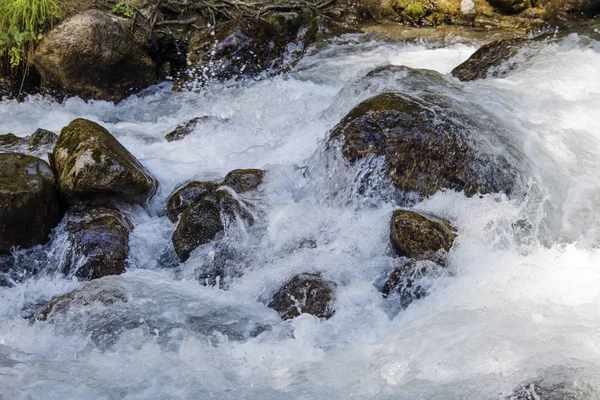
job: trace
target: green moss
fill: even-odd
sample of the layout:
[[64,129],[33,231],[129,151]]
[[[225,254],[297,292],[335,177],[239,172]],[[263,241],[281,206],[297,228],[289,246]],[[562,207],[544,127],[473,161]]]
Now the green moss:
[[92,158],[96,163],[100,163],[101,161],[102,152],[98,149],[94,149],[92,152]]
[[419,23],[424,16],[425,16],[426,12],[425,8],[421,2],[414,2],[406,6],[402,13],[403,18],[412,23]]

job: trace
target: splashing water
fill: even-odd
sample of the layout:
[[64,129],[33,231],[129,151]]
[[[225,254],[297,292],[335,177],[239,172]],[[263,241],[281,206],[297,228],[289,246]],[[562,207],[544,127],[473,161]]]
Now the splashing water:
[[[24,136],[41,127],[57,132],[74,118],[85,117],[106,126],[161,182],[160,191],[147,207],[123,207],[134,223],[128,271],[124,275],[96,280],[87,289],[118,294],[115,304],[80,306],[58,313],[54,321],[30,321],[27,317],[50,299],[82,286],[59,273],[67,238],[62,224],[55,231],[50,245],[18,255],[41,272],[9,288],[0,288],[0,399],[51,399],[286,398],[503,399],[519,385],[550,377],[579,388],[582,400],[600,397],[600,43],[573,35],[544,47],[540,53],[503,78],[461,83],[447,75],[477,48],[459,43],[448,47],[372,41],[352,35],[305,57],[291,73],[257,82],[212,84],[200,92],[173,93],[165,83],[115,105],[71,98],[62,103],[33,96],[23,103],[0,102],[0,130]],[[378,161],[349,168],[325,142],[329,130],[360,101],[386,90],[443,93],[475,119],[486,115],[504,126],[509,143],[518,148],[531,172],[527,195],[512,199],[502,195],[466,196],[446,190],[414,205],[418,209],[450,219],[460,234],[449,256],[447,273],[429,280],[429,295],[399,312],[375,288],[399,263],[389,248],[389,217],[397,205]],[[268,171],[260,191],[241,196],[255,206],[259,222],[246,230],[233,224],[221,240],[198,248],[184,264],[174,262],[170,238],[175,227],[164,214],[164,202],[173,189],[189,180],[219,179],[234,168],[262,168]],[[337,284],[334,316],[325,322],[306,314],[286,323],[265,305],[274,291],[293,275],[316,271]],[[367,82],[363,77],[374,67],[388,63],[435,70],[447,76],[422,88],[397,76],[381,76]],[[225,251],[232,256],[227,291],[200,285],[197,278]],[[163,136],[184,121],[204,115],[211,116],[182,141],[166,142]],[[367,182],[368,192],[356,190],[357,182]]]

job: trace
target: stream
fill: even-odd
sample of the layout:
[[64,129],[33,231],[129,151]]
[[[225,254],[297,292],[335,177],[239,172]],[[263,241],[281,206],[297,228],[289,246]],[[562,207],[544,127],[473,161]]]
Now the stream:
[[[120,206],[133,222],[127,273],[91,281],[90,290],[108,289],[128,301],[75,307],[51,321],[32,321],[31,316],[50,300],[83,284],[60,273],[67,241],[64,221],[54,230],[50,244],[14,254],[22,271],[10,287],[0,287],[0,399],[329,399],[508,399],[515,389],[540,380],[576,388],[579,399],[600,399],[600,42],[575,33],[553,42],[503,77],[462,83],[449,72],[477,50],[479,43],[457,40],[452,43],[397,42],[350,34],[309,52],[289,73],[255,81],[212,83],[198,91],[172,92],[170,82],[157,85],[116,105],[102,101],[54,100],[34,95],[22,102],[0,101],[0,131],[26,137],[39,127],[57,132],[75,118],[87,118],[107,128],[161,182],[158,194],[145,206]],[[528,167],[524,193],[512,197],[496,194],[467,197],[462,193],[443,191],[417,203],[402,203],[376,166],[346,165],[327,141],[328,133],[357,103],[388,90],[443,94],[474,119],[491,118]],[[248,229],[232,225],[221,239],[199,247],[185,263],[178,262],[170,239],[175,227],[165,214],[165,202],[173,190],[190,180],[218,180],[235,168],[261,168],[268,172],[259,190],[242,195],[257,208],[257,222]],[[459,233],[443,273],[425,279],[429,294],[402,310],[377,289],[399,262],[389,244],[389,215],[400,206],[433,213],[452,222]],[[266,306],[272,293],[294,275],[314,271],[336,284],[334,317],[325,321],[307,314],[286,322]],[[369,71],[386,63],[441,72],[441,80],[416,83],[400,73],[364,78]],[[225,252],[231,272],[222,288],[202,285],[202,274]],[[184,140],[168,142],[163,137],[179,124],[199,116],[209,116]],[[367,180],[367,190],[356,185]]]

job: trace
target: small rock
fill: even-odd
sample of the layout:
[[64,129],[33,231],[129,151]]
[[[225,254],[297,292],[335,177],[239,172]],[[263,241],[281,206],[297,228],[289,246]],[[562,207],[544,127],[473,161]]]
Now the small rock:
[[79,201],[92,201],[96,202],[119,201],[143,204],[157,191],[157,181],[130,152],[118,142],[106,129],[94,122],[83,119],[76,119],[63,129],[54,148],[52,155],[53,162],[57,172],[61,192],[69,203],[75,203]]
[[181,215],[179,223],[172,236],[172,240],[177,254],[182,261],[186,261],[194,249],[213,240],[220,232],[224,231],[224,220],[233,218],[237,215],[249,223],[253,222],[252,216],[247,212],[233,196],[224,190],[219,190],[205,195],[195,204],[184,211]]
[[[514,59],[529,41],[519,38],[513,39],[504,39],[492,42],[483,46],[479,49],[467,60],[452,70],[451,74],[462,81],[470,81],[492,77],[497,77],[505,74],[517,66],[519,62]],[[523,53],[524,58],[530,55]]]
[[8,148],[17,146],[26,142],[26,140],[11,133],[6,134],[0,135],[0,148]]
[[60,219],[60,214],[55,177],[49,165],[44,160],[18,153],[1,153],[0,161],[0,254],[8,254],[13,246],[27,248],[46,242],[51,231],[58,223]]
[[476,12],[475,7],[475,2],[472,0],[461,0],[460,7],[461,13],[466,14],[473,14]]
[[36,150],[44,146],[50,146],[55,144],[59,136],[50,131],[43,129],[39,128],[30,136],[28,142],[29,146],[29,150],[32,151]]
[[50,31],[39,44],[33,56],[33,63],[41,75],[41,87],[48,89],[55,89],[68,95],[81,97],[85,99],[93,98],[116,102],[154,83],[157,79],[156,69],[153,60],[137,47],[129,30],[120,19],[97,10],[92,9],[69,18]]
[[96,279],[108,275],[118,275],[124,272],[129,252],[129,235],[133,228],[130,222],[116,210],[105,207],[90,208],[86,207],[75,207],[70,210],[67,219],[67,230],[70,239],[73,243],[77,262],[71,269],[69,273],[83,279]]
[[385,297],[394,296],[398,296],[401,308],[405,308],[413,301],[426,296],[429,287],[427,280],[436,275],[441,266],[430,261],[416,261],[412,260],[405,263],[401,266],[395,269],[388,277],[381,291]]
[[167,216],[172,222],[176,222],[180,214],[188,208],[198,202],[204,195],[214,192],[218,187],[217,183],[193,181],[188,183],[184,186],[176,190],[169,198],[167,202]]
[[425,259],[442,264],[444,264],[444,259],[443,254],[450,250],[456,237],[454,229],[449,222],[430,214],[405,210],[397,210],[392,214],[390,233],[390,238],[393,248],[399,256],[421,260]]
[[318,275],[308,274],[302,274],[294,277],[282,286],[273,296],[267,306],[277,311],[284,320],[292,319],[304,313],[308,313],[320,318],[330,319],[335,313],[332,304],[334,297],[334,289],[333,285],[323,280]]
[[211,116],[206,115],[206,116],[197,117],[190,120],[182,124],[177,127],[171,132],[166,135],[165,138],[168,142],[180,140],[192,133],[199,124],[213,120],[221,121],[221,119],[217,117]]
[[259,169],[237,169],[228,173],[220,184],[222,186],[228,186],[238,193],[242,193],[254,190],[263,182],[264,171]]

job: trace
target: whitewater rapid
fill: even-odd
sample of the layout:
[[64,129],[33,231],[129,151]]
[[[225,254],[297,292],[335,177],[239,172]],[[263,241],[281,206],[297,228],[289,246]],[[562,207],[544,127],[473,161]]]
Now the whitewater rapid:
[[[102,124],[160,180],[160,191],[147,207],[122,206],[134,225],[127,273],[94,282],[101,287],[118,288],[130,301],[110,308],[99,305],[77,309],[50,322],[30,322],[29,315],[50,299],[81,286],[57,272],[66,237],[63,224],[56,228],[51,244],[34,251],[46,272],[0,290],[0,399],[351,399],[503,399],[520,385],[543,378],[581,389],[581,399],[600,399],[600,43],[574,34],[550,45],[503,78],[461,83],[448,74],[478,48],[474,43],[448,45],[396,43],[351,34],[322,49],[313,49],[290,73],[255,82],[212,84],[200,92],[172,92],[167,82],[117,104],[71,98],[61,103],[35,96],[23,102],[0,101],[0,132],[26,136],[39,127],[57,132],[75,118],[86,118]],[[510,199],[502,195],[465,197],[462,193],[443,191],[413,206],[450,220],[459,233],[444,273],[428,280],[429,295],[401,311],[381,295],[376,286],[399,264],[389,246],[389,218],[398,205],[381,184],[365,196],[351,186],[364,171],[341,164],[326,149],[327,132],[359,102],[385,90],[409,90],[399,76],[382,77],[365,84],[363,77],[376,66],[391,64],[434,70],[446,75],[439,87],[409,88],[417,96],[420,90],[441,90],[478,119],[484,111],[500,122],[509,142],[520,149],[530,172],[526,195]],[[268,172],[260,190],[247,196],[260,212],[259,222],[247,230],[233,227],[223,239],[200,248],[183,264],[176,263],[170,239],[174,226],[164,214],[164,203],[172,190],[189,180],[218,180],[234,168],[262,168]],[[329,321],[306,315],[284,323],[266,304],[271,293],[295,274],[313,271],[336,283],[335,314]],[[239,274],[228,279],[228,291],[202,286],[196,278],[223,249],[234,255],[232,269]],[[182,141],[166,142],[163,136],[185,120],[204,115],[213,116]]]

